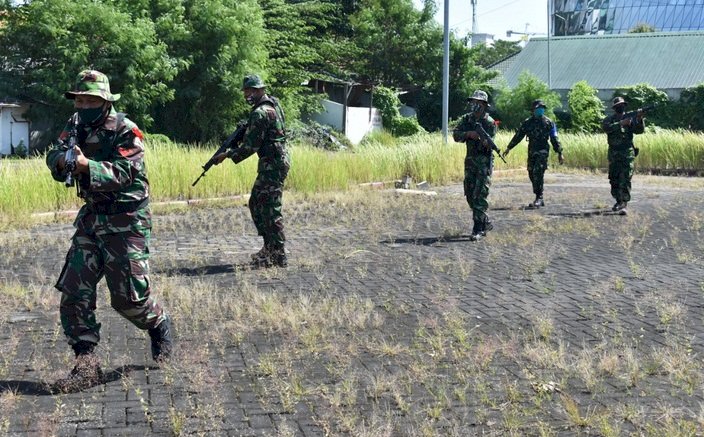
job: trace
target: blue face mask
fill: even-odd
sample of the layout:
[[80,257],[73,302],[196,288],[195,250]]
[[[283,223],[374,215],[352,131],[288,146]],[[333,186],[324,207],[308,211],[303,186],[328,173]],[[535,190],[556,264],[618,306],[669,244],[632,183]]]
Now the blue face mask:
[[536,117],[542,117],[545,113],[545,108],[539,107],[534,110],[534,113]]

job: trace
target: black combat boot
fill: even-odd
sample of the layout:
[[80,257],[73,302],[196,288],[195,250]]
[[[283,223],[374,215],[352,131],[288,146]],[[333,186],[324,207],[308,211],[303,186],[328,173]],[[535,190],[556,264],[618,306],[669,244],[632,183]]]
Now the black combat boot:
[[475,221],[473,227],[472,233],[470,236],[470,241],[479,241],[485,235],[483,232],[483,223]]
[[536,196],[535,200],[529,205],[532,207],[537,208],[545,206],[542,195],[538,195],[540,196]]
[[270,266],[284,267],[284,268],[288,266],[287,256],[283,244],[282,246],[272,249],[270,256]]
[[251,255],[252,262],[264,262],[268,260],[270,255],[270,249],[269,245],[265,242],[262,247],[259,251]]
[[98,359],[94,352],[95,344],[87,341],[80,341],[72,346],[76,355],[76,364],[67,377],[57,380],[51,387],[52,393],[75,393],[93,387],[102,383],[104,379],[103,373],[100,367]]
[[173,346],[172,327],[172,322],[171,317],[167,315],[161,323],[155,327],[148,330],[149,335],[151,339],[151,349],[153,360],[159,363],[167,361],[171,355]]
[[481,232],[482,236],[486,236],[486,233],[489,231],[493,230],[493,224],[487,219],[482,225]]

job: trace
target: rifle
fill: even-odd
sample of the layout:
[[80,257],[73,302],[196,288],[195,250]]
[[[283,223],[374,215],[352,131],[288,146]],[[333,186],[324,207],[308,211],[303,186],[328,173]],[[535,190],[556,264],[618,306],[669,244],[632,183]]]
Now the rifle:
[[203,171],[199,177],[191,185],[195,186],[211,167],[216,164],[215,157],[225,151],[229,148],[238,146],[243,139],[248,124],[244,122],[239,122],[236,130],[225,139],[220,147],[202,167]]
[[[637,116],[641,114],[645,114],[656,108],[656,104],[648,104],[643,107],[636,110],[625,113],[623,119],[627,119],[627,118],[631,120],[631,124],[634,125],[637,123]],[[634,152],[634,156],[637,157],[639,153],[639,149],[633,145]]]
[[483,127],[480,122],[476,122],[475,130],[479,135],[482,142],[486,141],[490,146],[492,151],[494,151],[504,163],[507,163],[501,154],[499,149],[493,140],[488,134]]
[[627,112],[625,113],[623,118],[630,118],[633,124],[637,123],[636,122],[636,119],[639,114],[645,114],[654,109],[655,109],[656,105],[657,104],[649,104],[645,106],[636,110]]
[[[76,184],[73,174],[77,167],[77,156],[76,152],[77,134],[77,130],[75,122],[70,131],[68,139],[68,149],[65,154],[65,160],[64,169],[66,173],[64,182],[66,187],[70,187]],[[81,190],[80,189],[77,185],[77,190]]]

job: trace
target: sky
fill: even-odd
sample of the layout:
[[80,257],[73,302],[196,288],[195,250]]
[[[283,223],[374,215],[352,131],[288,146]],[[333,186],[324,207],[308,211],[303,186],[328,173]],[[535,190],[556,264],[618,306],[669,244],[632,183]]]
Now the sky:
[[[541,36],[547,36],[547,0],[477,0],[477,15],[478,33],[486,33],[493,34],[495,39],[515,41],[521,40],[522,35],[513,35],[509,39],[506,35],[507,30],[526,33],[526,23],[528,23],[527,33],[537,33]],[[471,32],[472,22],[472,9],[471,0],[449,0],[449,27],[457,35],[462,37]],[[444,21],[444,8],[445,0],[435,0],[438,7],[438,12],[435,18],[442,26]],[[413,0],[416,7],[420,9],[422,5],[422,0]]]

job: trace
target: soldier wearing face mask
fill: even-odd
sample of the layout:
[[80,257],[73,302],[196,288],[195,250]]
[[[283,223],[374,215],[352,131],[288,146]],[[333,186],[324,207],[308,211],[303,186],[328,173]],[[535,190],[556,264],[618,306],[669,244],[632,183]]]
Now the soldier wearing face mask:
[[527,167],[530,180],[532,184],[535,200],[528,205],[535,208],[544,206],[543,194],[544,184],[544,174],[548,166],[549,147],[548,139],[552,145],[553,149],[558,155],[559,163],[564,164],[562,148],[557,137],[557,125],[545,115],[546,106],[542,100],[534,100],[531,106],[532,116],[524,120],[505,150],[501,156],[506,157],[512,148],[516,146],[524,137],[528,136],[528,160]]
[[252,254],[252,265],[258,267],[287,267],[288,263],[284,246],[285,242],[282,208],[283,186],[291,165],[290,155],[286,147],[285,119],[283,109],[276,98],[266,93],[266,86],[258,75],[248,75],[243,80],[242,92],[245,99],[252,106],[242,144],[228,149],[214,158],[218,164],[228,157],[236,164],[256,153],[259,157],[257,173],[249,201],[249,207],[252,218],[259,235],[263,238],[263,245],[259,252]]
[[487,214],[489,189],[491,184],[491,177],[493,169],[493,155],[491,147],[486,141],[482,141],[478,132],[480,125],[492,139],[496,134],[496,125],[493,119],[486,113],[489,106],[487,93],[481,90],[476,90],[468,100],[470,112],[462,116],[453,132],[454,141],[466,143],[467,150],[464,165],[465,169],[464,176],[464,193],[473,215],[473,227],[470,240],[475,241],[479,240],[486,236],[488,231],[492,230],[493,226]]
[[611,209],[625,215],[627,211],[627,204],[630,200],[631,181],[634,171],[635,150],[632,136],[644,133],[644,123],[643,114],[639,112],[635,117],[625,117],[627,102],[621,97],[615,97],[612,104],[613,114],[603,119],[602,128],[607,135],[608,149],[608,160],[609,164],[608,175],[611,187],[611,194],[617,201]]

